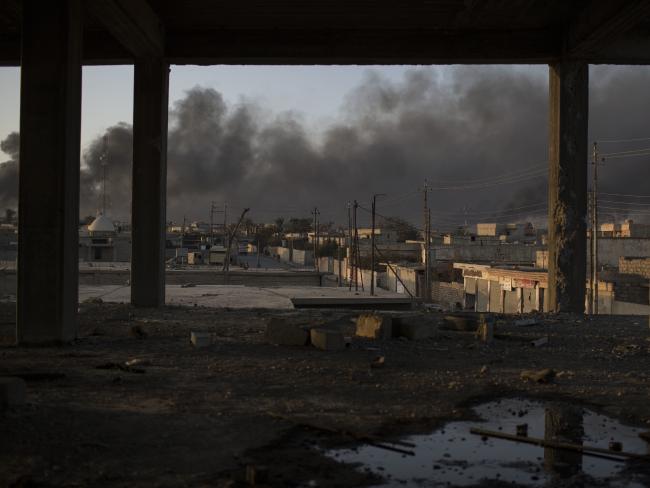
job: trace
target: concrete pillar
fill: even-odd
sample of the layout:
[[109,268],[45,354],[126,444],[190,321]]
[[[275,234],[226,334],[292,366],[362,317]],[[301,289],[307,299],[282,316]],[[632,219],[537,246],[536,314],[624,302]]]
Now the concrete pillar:
[[583,313],[585,300],[586,258],[587,181],[588,143],[588,66],[585,62],[565,61],[550,66],[549,75],[550,114],[549,135],[549,265],[548,302],[550,311]]
[[44,344],[68,342],[77,336],[79,190],[80,150],[82,17],[80,0],[23,0],[22,8],[19,211],[19,238],[17,280],[17,340],[19,344]]
[[132,245],[131,268],[131,301],[134,306],[155,307],[165,305],[165,252],[166,230],[166,177],[168,101],[168,89],[169,67],[163,59],[144,59],[136,61],[134,71],[133,162],[132,195]]

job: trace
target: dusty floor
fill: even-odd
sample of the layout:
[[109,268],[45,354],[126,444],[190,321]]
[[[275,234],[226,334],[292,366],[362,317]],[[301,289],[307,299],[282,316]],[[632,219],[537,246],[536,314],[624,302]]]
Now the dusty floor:
[[[646,318],[620,318],[546,317],[541,325],[516,328],[508,318],[497,323],[497,339],[490,345],[478,344],[472,334],[441,330],[437,337],[419,342],[394,339],[382,344],[354,339],[347,350],[327,353],[311,347],[287,347],[265,344],[264,331],[268,317],[291,313],[312,323],[340,319],[348,323],[354,312],[233,310],[171,307],[160,310],[134,309],[124,304],[82,304],[80,316],[80,340],[62,348],[18,348],[13,346],[14,305],[0,303],[0,375],[21,375],[28,383],[28,405],[0,413],[0,486],[233,486],[244,482],[245,465],[267,466],[269,486],[353,486],[377,484],[379,480],[345,465],[323,458],[313,446],[349,444],[350,436],[328,432],[343,430],[389,438],[400,434],[425,432],[444,421],[468,416],[469,406],[481,400],[515,394],[533,397],[566,398],[616,416],[626,422],[650,426],[650,354],[650,332]],[[521,370],[551,367],[560,375],[550,384],[527,383],[520,379]],[[195,350],[189,342],[190,329],[215,333],[215,345]],[[550,333],[550,344],[533,349],[528,341]],[[132,370],[112,369],[135,357],[143,362]],[[383,368],[369,367],[377,354],[386,356]],[[131,334],[133,325],[145,334]]]
[[[258,308],[293,309],[291,298],[343,298],[356,297],[371,298],[368,290],[350,293],[347,287],[326,286],[322,287],[312,286],[301,286],[263,287],[235,285],[212,285],[203,284],[190,287],[185,287],[181,285],[166,285],[166,303],[174,305],[197,306],[219,308],[242,309]],[[90,300],[94,298],[100,298],[105,302],[126,303],[130,301],[130,287],[123,285],[80,285],[79,290],[79,298],[81,302]],[[378,289],[376,295],[382,297],[405,298],[405,295]]]

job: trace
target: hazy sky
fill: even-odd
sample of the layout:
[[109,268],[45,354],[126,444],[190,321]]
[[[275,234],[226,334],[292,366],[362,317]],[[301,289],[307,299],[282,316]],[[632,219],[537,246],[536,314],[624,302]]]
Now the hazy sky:
[[[197,85],[214,88],[221,93],[229,104],[236,104],[242,97],[253,100],[273,112],[294,111],[302,114],[308,127],[315,130],[329,124],[339,116],[344,95],[360,83],[365,72],[374,70],[391,80],[399,80],[409,67],[399,66],[338,66],[334,67],[290,66],[283,67],[271,66],[172,66],[170,78],[170,104],[184,96],[184,92]],[[132,94],[133,68],[129,66],[83,67],[82,148],[108,127],[120,121],[132,123]],[[0,141],[10,132],[19,130],[20,69],[16,68],[0,68]],[[445,68],[440,68],[440,73],[444,76]]]
[[[217,66],[213,67],[172,67],[170,82],[170,134],[168,168],[168,216],[173,219],[204,218],[210,201],[227,201],[234,207],[255,206],[255,219],[266,220],[276,216],[309,216],[310,209],[318,205],[325,219],[346,220],[346,201],[365,200],[374,193],[389,193],[381,203],[386,212],[415,219],[421,214],[418,191],[426,177],[439,186],[431,196],[439,226],[466,220],[544,218],[548,115],[548,66],[373,66],[292,67],[276,66]],[[100,197],[102,135],[110,134],[108,194],[114,218],[128,219],[130,200],[132,93],[133,68],[124,66],[84,67],[82,121],[82,212],[93,212]],[[590,140],[641,138],[650,137],[649,67],[597,67],[590,69]],[[645,148],[640,154],[612,160],[602,169],[602,189],[613,194],[607,208],[618,220],[634,206],[639,218],[650,218],[647,178],[650,174],[650,141],[604,145],[605,152]],[[0,142],[4,143],[0,169],[0,205],[14,206],[17,184],[17,137],[4,139],[19,128],[19,69],[0,67]],[[614,193],[641,193],[648,203],[638,204],[641,200]]]

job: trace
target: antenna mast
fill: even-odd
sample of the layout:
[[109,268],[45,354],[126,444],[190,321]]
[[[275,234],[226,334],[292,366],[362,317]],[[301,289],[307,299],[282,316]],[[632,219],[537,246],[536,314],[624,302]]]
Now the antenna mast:
[[102,215],[106,215],[106,175],[108,152],[108,135],[104,135],[103,140],[103,145],[102,154],[100,158],[101,163],[102,167]]

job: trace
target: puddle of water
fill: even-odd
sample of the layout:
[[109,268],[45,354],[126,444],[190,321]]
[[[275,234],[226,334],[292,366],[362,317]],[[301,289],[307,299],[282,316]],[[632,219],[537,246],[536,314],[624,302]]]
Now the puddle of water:
[[622,462],[582,455],[581,453],[552,449],[495,438],[484,438],[470,433],[470,427],[477,427],[515,435],[518,424],[528,424],[528,437],[549,438],[553,437],[563,441],[608,449],[610,441],[622,442],[623,451],[644,454],[648,453],[646,443],[637,436],[643,430],[623,425],[614,419],[583,408],[555,403],[551,404],[516,398],[500,400],[479,405],[473,409],[484,421],[452,422],[428,435],[411,436],[403,440],[415,444],[414,457],[367,445],[351,449],[329,450],[326,455],[339,461],[349,463],[359,463],[361,470],[368,470],[386,479],[388,484],[413,487],[464,486],[477,484],[483,480],[494,480],[531,486],[541,486],[558,479],[571,476],[581,472],[599,480],[607,480],[608,486],[641,487],[645,486],[628,479],[622,480],[621,471],[627,466]]

